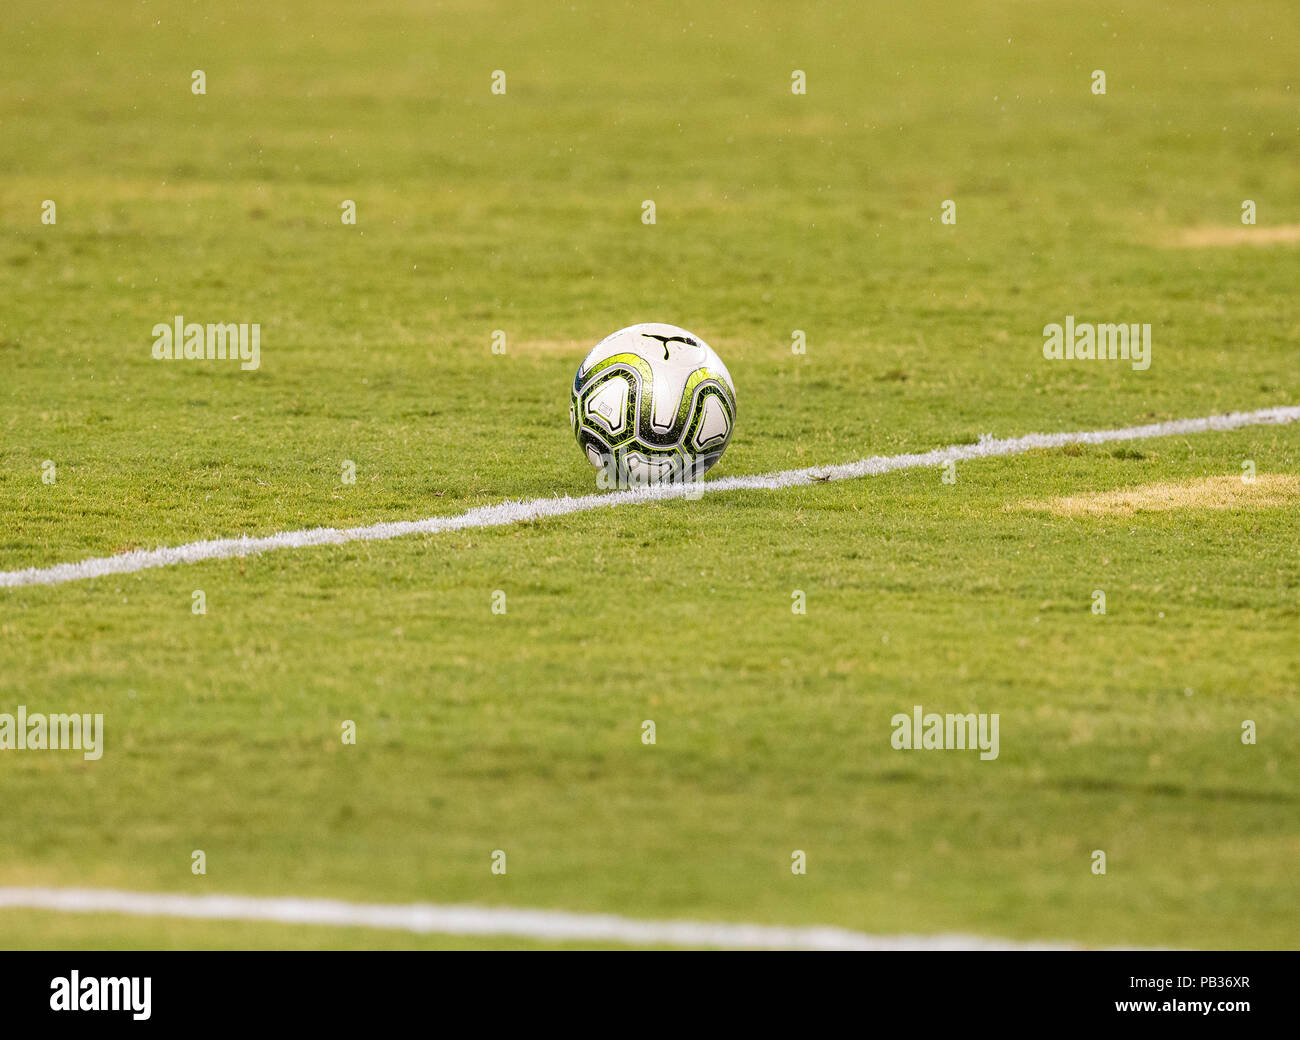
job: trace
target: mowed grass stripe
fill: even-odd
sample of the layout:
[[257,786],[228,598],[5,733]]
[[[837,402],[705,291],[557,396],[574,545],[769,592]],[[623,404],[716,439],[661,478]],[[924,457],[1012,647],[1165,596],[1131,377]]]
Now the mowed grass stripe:
[[1117,429],[1047,434],[1037,433],[1009,439],[983,438],[976,444],[955,445],[927,452],[873,457],[846,464],[783,471],[771,474],[732,477],[689,486],[668,485],[584,496],[509,501],[453,515],[348,528],[311,528],[263,536],[216,539],[38,568],[0,572],[0,587],[52,585],[185,563],[250,555],[274,550],[389,539],[414,534],[436,534],[472,528],[494,527],[567,515],[598,508],[638,504],[736,490],[771,490],[829,480],[853,479],[906,469],[941,466],[951,462],[1015,454],[1078,443],[1100,443],[1232,430],[1248,426],[1291,423],[1300,418],[1300,405],[1169,421]]

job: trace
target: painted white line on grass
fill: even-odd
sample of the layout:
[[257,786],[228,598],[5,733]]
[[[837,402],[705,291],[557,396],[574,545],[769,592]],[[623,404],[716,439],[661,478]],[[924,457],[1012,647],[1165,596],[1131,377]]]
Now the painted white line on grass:
[[415,521],[385,522],[362,527],[305,529],[264,536],[217,539],[50,566],[0,573],[0,587],[58,584],[178,564],[249,555],[279,549],[307,547],[508,525],[614,506],[634,505],[688,496],[742,490],[772,490],[826,480],[852,479],[905,469],[940,466],[948,462],[1017,454],[1075,443],[1102,443],[1237,429],[1256,425],[1292,423],[1300,419],[1300,406],[1285,406],[1246,412],[1176,420],[1118,429],[1029,435],[1009,439],[983,438],[977,444],[957,445],[921,453],[871,457],[852,463],[706,481],[689,488],[669,485],[583,496],[509,501],[448,516],[437,516]]
[[140,916],[383,929],[422,934],[529,938],[545,942],[616,943],[637,947],[657,946],[769,949],[910,951],[929,950],[1062,950],[1079,948],[1061,944],[1022,943],[960,934],[876,936],[833,927],[786,927],[714,922],[638,920],[612,915],[515,908],[428,904],[368,904],[318,899],[148,893],[116,890],[0,887],[0,909],[32,909],[73,913],[104,913]]

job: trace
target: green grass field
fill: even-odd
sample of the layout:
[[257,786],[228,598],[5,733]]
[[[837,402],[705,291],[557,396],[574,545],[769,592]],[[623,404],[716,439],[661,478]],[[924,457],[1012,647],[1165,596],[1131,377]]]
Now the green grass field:
[[[754,474],[1041,431],[1087,430],[1300,403],[1300,20],[1284,0],[1213,3],[608,4],[370,3],[71,5],[9,0],[0,29],[0,571],[226,536],[421,518],[503,501],[596,490],[567,424],[568,383],[589,347],[634,321],[672,321],[708,339],[736,377],[740,421],[715,477]],[[0,588],[0,711],[103,712],[105,754],[0,751],[0,884],[495,905],[919,934],[951,932],[1086,945],[1300,946],[1300,677],[1300,423],[963,462],[950,485],[934,470],[593,512],[492,530],[274,553],[47,587]],[[534,947],[531,941],[0,910],[0,947]],[[892,749],[890,718],[913,707],[1001,715],[1000,757]],[[152,326],[187,321],[261,323],[261,368],[151,358]],[[1152,366],[1043,359],[1043,327],[1065,319],[1152,324]],[[1070,512],[1051,500],[1158,485],[1156,508]],[[1262,479],[1216,509],[1198,481],[1239,474],[1249,459]]]

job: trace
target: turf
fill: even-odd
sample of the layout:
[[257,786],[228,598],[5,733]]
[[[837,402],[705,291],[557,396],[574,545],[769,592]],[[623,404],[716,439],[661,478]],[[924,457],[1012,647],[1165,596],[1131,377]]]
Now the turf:
[[[1300,402],[1293,348],[1300,326],[1295,244],[1178,247],[1184,229],[1239,226],[1242,200],[1257,201],[1261,228],[1300,223],[1300,143],[1294,106],[1300,32],[1282,2],[1222,5],[912,4],[884,9],[693,3],[601,7],[391,3],[54,8],[21,0],[5,8],[0,86],[0,570],[225,535],[430,516],[511,498],[595,490],[567,426],[567,383],[589,345],[632,321],[670,320],[707,338],[735,375],[741,416],[717,475],[759,473],[1027,432],[1097,428]],[[1300,429],[1282,426],[962,463],[952,485],[932,471],[587,514],[500,530],[265,555],[49,588],[0,589],[0,710],[104,712],[105,757],[4,752],[0,882],[494,904],[905,932],[952,931],[1084,943],[1296,947],[1300,851],[1297,501],[1066,517],[1033,508],[1050,499],[1239,474],[1300,474]],[[0,912],[1,945],[430,945],[420,936]],[[153,360],[151,327],[174,317],[262,324],[261,367]],[[890,719],[914,706],[1001,714],[1001,756],[892,750]],[[1044,360],[1042,329],[1065,318],[1153,324],[1152,367]],[[507,850],[508,874],[489,873],[492,850]],[[190,94],[191,70],[207,71],[208,94]],[[191,850],[207,852],[208,875],[190,874]],[[808,95],[791,94],[791,70],[807,71]],[[808,852],[808,875],[791,875],[793,849]]]

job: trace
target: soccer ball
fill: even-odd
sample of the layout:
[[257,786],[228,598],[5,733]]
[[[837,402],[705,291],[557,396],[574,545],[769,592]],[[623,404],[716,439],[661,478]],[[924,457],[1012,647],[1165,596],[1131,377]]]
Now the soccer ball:
[[698,337],[672,324],[646,323],[624,328],[602,340],[585,358],[572,381],[570,422],[579,446],[600,472],[597,482],[606,487],[631,487],[696,480],[720,458],[731,437],[736,414],[735,390],[729,372],[715,352]]

